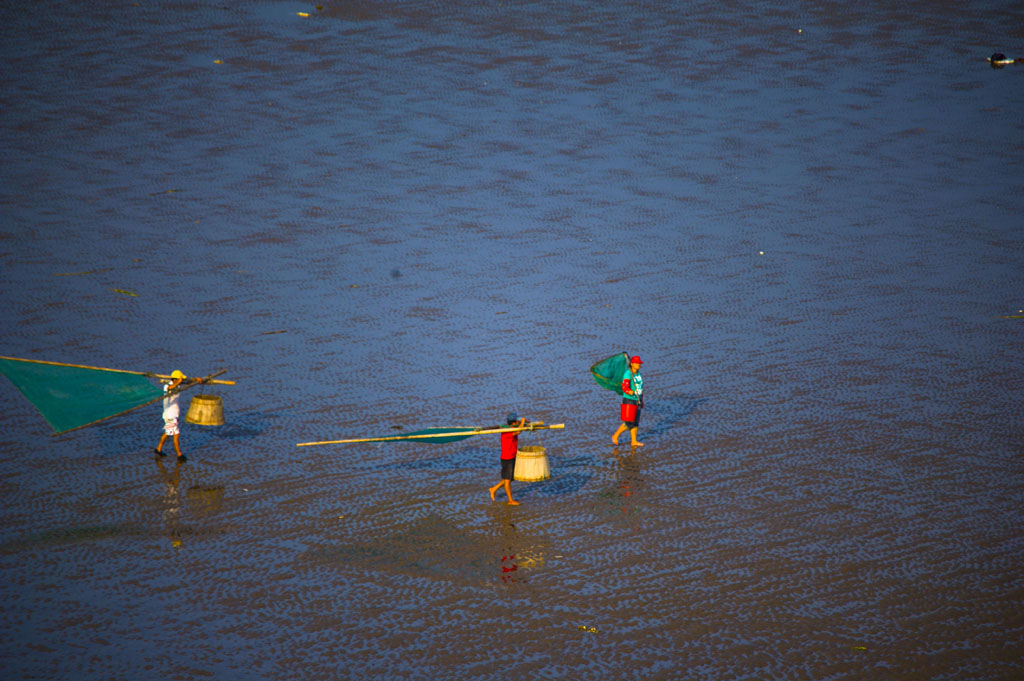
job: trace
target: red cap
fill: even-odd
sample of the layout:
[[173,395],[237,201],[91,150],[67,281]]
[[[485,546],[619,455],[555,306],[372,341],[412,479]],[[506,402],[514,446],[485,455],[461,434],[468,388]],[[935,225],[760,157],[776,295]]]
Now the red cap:
[[630,363],[642,364],[643,363],[640,357],[638,356],[634,356],[630,359]]

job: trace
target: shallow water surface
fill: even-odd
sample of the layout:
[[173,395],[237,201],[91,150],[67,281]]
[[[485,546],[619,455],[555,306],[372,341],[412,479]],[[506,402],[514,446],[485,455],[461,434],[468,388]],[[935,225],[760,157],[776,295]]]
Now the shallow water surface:
[[[1024,57],[1024,11],[1013,3],[939,3],[913,9],[888,3],[640,2],[389,3],[357,0],[322,5],[269,1],[0,7],[5,68],[0,78],[0,355],[192,375],[228,368],[224,427],[183,427],[187,464],[152,460],[161,425],[158,406],[56,438],[12,384],[0,379],[0,671],[3,678],[262,679],[474,678],[1008,680],[1024,666],[1024,456],[1020,366],[1024,366],[1024,173],[1024,64],[993,70],[984,59],[995,51]],[[387,435],[433,425],[492,425],[510,410],[566,428],[522,437],[547,449],[552,479],[512,485],[521,507],[490,502],[485,489],[498,480],[498,439],[481,436],[450,445],[379,443],[295,448],[295,442]],[[620,350],[643,355],[646,396],[638,450],[611,445],[619,399],[590,379],[590,364]]]

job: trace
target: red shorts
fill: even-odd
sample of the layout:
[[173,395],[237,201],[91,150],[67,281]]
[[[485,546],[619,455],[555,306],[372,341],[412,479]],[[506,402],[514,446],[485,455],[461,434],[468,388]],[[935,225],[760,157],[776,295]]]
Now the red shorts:
[[638,424],[641,410],[635,402],[624,400],[623,401],[620,407],[620,416],[623,423],[630,427],[636,427]]

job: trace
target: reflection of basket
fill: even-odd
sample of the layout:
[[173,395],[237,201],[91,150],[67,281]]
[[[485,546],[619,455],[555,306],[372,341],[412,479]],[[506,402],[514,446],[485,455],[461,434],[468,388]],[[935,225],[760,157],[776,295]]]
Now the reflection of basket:
[[205,486],[195,485],[188,488],[186,494],[189,500],[199,505],[202,509],[210,512],[214,512],[220,509],[224,494],[224,488],[221,486]]
[[222,425],[225,423],[223,415],[222,401],[219,396],[204,394],[200,394],[193,397],[185,419],[188,423],[211,426]]
[[525,446],[518,448],[514,473],[514,480],[530,482],[545,480],[551,478],[545,448],[541,446]]

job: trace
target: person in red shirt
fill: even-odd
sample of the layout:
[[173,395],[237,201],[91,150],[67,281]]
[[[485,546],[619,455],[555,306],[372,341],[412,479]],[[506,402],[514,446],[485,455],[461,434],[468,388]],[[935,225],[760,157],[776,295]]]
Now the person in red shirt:
[[[512,497],[510,483],[514,475],[516,456],[518,449],[518,440],[519,432],[506,432],[501,434],[501,481],[489,489],[490,496],[493,502],[497,490],[503,486],[510,505],[520,505]],[[525,417],[521,419],[514,412],[507,415],[507,423],[509,427],[521,428],[529,422]]]

